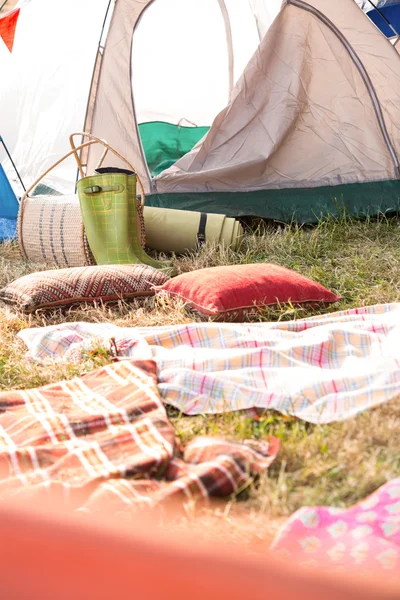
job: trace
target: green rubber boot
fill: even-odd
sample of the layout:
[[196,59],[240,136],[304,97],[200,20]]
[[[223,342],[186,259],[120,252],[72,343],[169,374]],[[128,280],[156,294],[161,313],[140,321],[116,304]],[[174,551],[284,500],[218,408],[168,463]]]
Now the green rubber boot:
[[77,190],[81,208],[82,218],[90,248],[98,264],[146,264],[172,275],[177,273],[173,263],[156,261],[147,255],[141,247],[140,238],[140,223],[137,215],[136,200],[136,175],[122,170],[112,169],[102,169],[100,173],[86,177],[78,181]]

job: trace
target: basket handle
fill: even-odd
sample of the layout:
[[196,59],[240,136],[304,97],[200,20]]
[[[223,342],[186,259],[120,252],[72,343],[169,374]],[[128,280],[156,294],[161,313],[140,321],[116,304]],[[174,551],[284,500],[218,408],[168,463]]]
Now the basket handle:
[[[17,228],[17,234],[18,242],[22,257],[26,260],[29,260],[25,250],[23,241],[22,228],[23,217],[26,200],[29,194],[48,173],[57,166],[61,163],[67,158],[79,150],[96,143],[94,140],[91,140],[82,144],[74,150],[72,150],[65,155],[44,172],[28,189],[24,194],[20,202],[20,208],[18,213]],[[84,227],[82,222],[82,241],[84,238]]]
[[[104,150],[96,168],[100,168],[109,150],[121,160],[128,165],[129,169],[136,173],[137,182],[139,183],[141,199],[141,206],[144,207],[145,195],[143,185],[134,168],[127,160],[103,140],[84,132],[85,133],[72,133],[69,139],[72,149],[44,172],[28,189],[21,198],[17,224],[17,235],[22,256],[27,260],[28,259],[23,244],[22,225],[25,202],[29,194],[38,184],[44,177],[67,158],[74,154],[81,177],[85,176],[78,152],[84,148],[98,143],[104,146]],[[77,135],[84,137],[90,137],[89,141],[82,143],[78,146],[75,146],[73,138]],[[82,222],[82,240],[84,237],[84,227]]]
[[105,141],[87,132],[79,132],[75,133],[72,133],[69,137],[70,144],[75,158],[77,162],[78,167],[81,177],[85,177],[82,164],[78,154],[78,150],[86,146],[82,143],[81,146],[75,147],[74,138],[76,136],[86,137],[90,139],[90,141],[86,143],[87,145],[97,143],[103,146],[104,150],[95,168],[95,170],[101,167],[109,150],[130,168],[129,169],[135,173],[140,188],[141,202],[142,206],[144,206],[145,198],[145,192],[141,181],[135,169],[131,163]]
[[22,206],[26,198],[29,194],[40,182],[46,175],[61,163],[67,158],[74,154],[79,150],[96,143],[94,140],[91,140],[80,145],[80,146],[69,152],[56,162],[43,173],[41,175],[28,189],[23,196],[20,202],[21,206]]

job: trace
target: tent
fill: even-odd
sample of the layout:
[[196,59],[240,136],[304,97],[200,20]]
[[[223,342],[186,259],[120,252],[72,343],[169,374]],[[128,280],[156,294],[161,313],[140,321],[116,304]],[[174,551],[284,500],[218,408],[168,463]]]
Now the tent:
[[400,33],[400,0],[373,0],[372,4],[370,0],[362,0],[362,7],[372,21],[373,21],[386,37],[390,38]]
[[16,224],[19,205],[15,194],[10,184],[2,166],[0,164],[0,243],[8,239],[13,239],[16,234]]
[[[21,11],[15,32],[14,47],[7,57],[12,67],[0,92],[0,131],[6,127],[12,154],[27,186],[68,148],[68,133],[84,129],[106,140],[135,165],[147,193],[148,205],[225,214],[229,216],[253,215],[284,221],[314,222],[323,216],[346,210],[348,214],[360,216],[398,210],[400,203],[400,56],[391,41],[387,39],[354,0],[190,0],[70,0],[55,7],[52,0],[31,0]],[[63,164],[45,183],[60,193],[73,192],[77,167],[71,162]],[[89,172],[95,167],[100,152],[92,148],[85,159]]]

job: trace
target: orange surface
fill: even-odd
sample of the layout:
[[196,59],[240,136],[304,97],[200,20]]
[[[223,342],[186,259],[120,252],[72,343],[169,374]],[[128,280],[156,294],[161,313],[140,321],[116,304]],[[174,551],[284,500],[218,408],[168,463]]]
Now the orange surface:
[[213,543],[204,546],[189,534],[164,536],[154,525],[154,518],[142,514],[131,523],[124,522],[118,527],[105,520],[101,523],[83,514],[73,517],[64,515],[58,510],[45,513],[43,505],[40,511],[15,507],[0,509],[0,598],[11,599],[27,598],[84,600],[91,598],[156,600],[173,598],[177,600],[219,600],[225,598],[232,600],[263,600],[267,598],[283,600],[386,600],[400,598],[400,589],[385,589],[385,581],[369,582],[333,577],[312,571],[299,571],[296,566],[279,563],[272,555],[256,556]]

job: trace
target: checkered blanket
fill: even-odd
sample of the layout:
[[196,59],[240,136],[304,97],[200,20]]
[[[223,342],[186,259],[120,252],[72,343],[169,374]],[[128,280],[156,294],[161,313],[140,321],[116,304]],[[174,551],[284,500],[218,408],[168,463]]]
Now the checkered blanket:
[[246,486],[273,461],[278,449],[278,442],[274,439],[262,442],[230,443],[212,438],[198,438],[183,449],[168,418],[157,389],[156,364],[152,361],[135,361],[127,358],[71,380],[23,391],[7,391],[0,394],[0,499],[44,502],[92,512],[111,509],[113,513],[129,512],[144,505],[154,506],[174,498],[185,503],[208,499],[212,496],[229,496]]
[[238,324],[196,323],[185,325],[145,328],[120,328],[112,324],[68,323],[49,327],[23,330],[19,335],[26,343],[34,360],[57,359],[73,360],[81,357],[83,352],[94,345],[113,348],[118,355],[136,358],[151,358],[157,362],[159,387],[163,401],[190,415],[249,409],[273,409],[290,414],[314,423],[326,423],[346,419],[364,410],[400,397],[400,304],[387,304],[339,312],[296,321],[272,323]]
[[305,507],[296,512],[283,527],[273,545],[275,554],[298,564],[303,564],[317,569],[321,566],[342,570],[346,572],[355,571],[360,575],[364,572],[383,570],[386,577],[391,574],[398,582],[400,575],[400,477],[386,484],[364,501],[348,509],[340,509],[325,507]]

